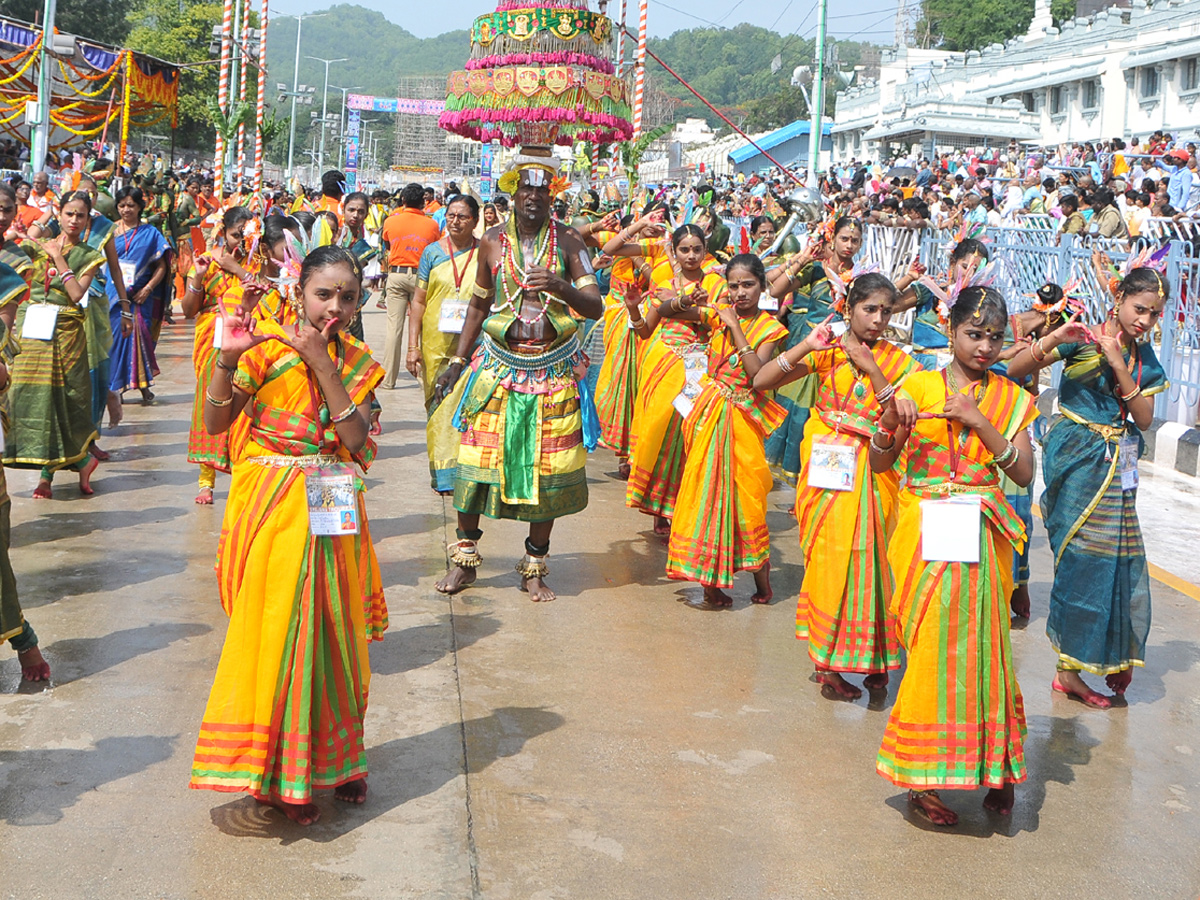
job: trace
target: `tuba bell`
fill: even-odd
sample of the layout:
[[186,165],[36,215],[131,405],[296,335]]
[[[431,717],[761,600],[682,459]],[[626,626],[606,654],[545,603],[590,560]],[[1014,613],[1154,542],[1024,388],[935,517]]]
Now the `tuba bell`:
[[790,215],[784,226],[779,230],[773,243],[763,256],[776,254],[786,238],[801,224],[810,224],[821,221],[825,214],[825,208],[819,190],[802,186],[791,192],[785,201],[790,209]]

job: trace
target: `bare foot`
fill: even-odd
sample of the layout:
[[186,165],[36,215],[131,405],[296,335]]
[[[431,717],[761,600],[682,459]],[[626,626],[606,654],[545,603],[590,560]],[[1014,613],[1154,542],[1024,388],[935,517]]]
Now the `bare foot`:
[[44,479],[40,479],[32,495],[33,499],[52,499],[52,489],[51,480]]
[[1007,783],[1001,788],[994,788],[988,791],[982,803],[983,807],[1000,815],[1010,815],[1014,804],[1014,784]]
[[1131,682],[1133,673],[1132,667],[1117,673],[1113,673],[1106,676],[1106,683],[1116,696],[1123,696]]
[[149,405],[155,400],[155,394],[147,388],[140,389],[143,405]]
[[828,670],[817,670],[816,675],[817,680],[823,685],[822,694],[832,699],[851,701],[859,700],[862,693],[860,689],[851,684],[839,673]]
[[671,530],[671,520],[665,517],[656,516],[653,531],[657,536],[669,537]]
[[530,593],[530,600],[534,602],[549,602],[556,599],[556,595],[544,582],[540,577],[525,578],[523,575],[520,590]]
[[320,811],[315,803],[292,803],[276,798],[265,799],[261,798],[255,798],[259,804],[273,807],[281,811],[289,819],[302,826],[309,826],[317,822],[320,817]]
[[886,689],[889,682],[889,676],[887,672],[869,674],[864,679],[863,684],[866,689],[872,691]]
[[109,417],[109,428],[117,427],[123,419],[122,399],[121,395],[113,391],[109,391],[106,400],[106,406]]
[[1059,671],[1052,682],[1052,689],[1095,709],[1108,710],[1112,705],[1112,700],[1088,687],[1077,672]]
[[435,589],[441,593],[451,595],[458,593],[476,580],[476,569],[454,565],[448,569],[445,577],[435,584]]
[[618,467],[618,478],[622,480],[628,480],[631,473],[631,467],[628,460],[620,460]]
[[937,826],[952,826],[957,824],[958,820],[957,814],[942,803],[936,791],[932,790],[920,791],[910,790],[908,794],[908,802],[915,812]]
[[377,413],[371,416],[369,430],[369,434],[373,436],[380,436],[383,432],[379,414]]
[[704,586],[702,598],[698,600],[694,599],[686,601],[686,605],[694,609],[707,610],[718,610],[731,608],[733,604],[732,598],[722,589],[712,586]]
[[95,444],[93,444],[90,449],[91,454],[97,461],[106,461],[110,460],[111,456],[108,452],[101,449]]
[[95,492],[90,483],[91,477],[99,465],[99,461],[93,455],[79,472],[79,485],[81,493],[87,496],[92,496]]
[[335,799],[344,802],[354,804],[364,804],[367,794],[367,783],[364,777],[336,786],[334,793]]
[[199,491],[195,499],[195,503],[198,505],[213,505],[213,489],[209,487],[202,487]]
[[763,605],[769,604],[773,597],[773,592],[770,583],[770,562],[769,560],[759,569],[754,572],[754,577],[756,585],[756,590],[751,599],[752,603]]
[[35,646],[27,650],[18,653],[18,658],[22,671],[22,678],[27,681],[34,682],[48,681],[50,677],[50,668],[48,663],[42,655],[39,647]]
[[1030,618],[1031,606],[1029,591],[1027,585],[1020,585],[1015,588],[1010,599],[1011,614],[1015,617],[1026,619]]

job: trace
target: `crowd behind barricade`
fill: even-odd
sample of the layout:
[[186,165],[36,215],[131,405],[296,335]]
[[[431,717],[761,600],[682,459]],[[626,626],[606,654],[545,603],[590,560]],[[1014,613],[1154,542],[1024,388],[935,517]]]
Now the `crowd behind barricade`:
[[[588,507],[587,453],[602,444],[615,455],[628,506],[647,515],[668,577],[702,585],[685,606],[713,612],[731,608],[736,573],[753,573],[752,604],[773,602],[767,496],[777,482],[792,485],[805,565],[796,621],[825,696],[847,702],[887,690],[890,674],[908,662],[875,759],[878,772],[906,790],[913,810],[941,826],[957,820],[936,789],[986,787],[985,807],[1004,816],[1025,773],[1025,719],[1009,637],[1010,616],[1027,618],[1038,370],[1064,362],[1059,415],[1043,435],[1041,512],[1056,556],[1047,633],[1059,660],[1052,689],[1099,709],[1121,701],[1146,653],[1150,585],[1135,505],[1141,437],[1167,380],[1149,339],[1172,294],[1156,247],[1134,252],[1119,271],[1098,247],[1093,288],[1046,282],[1029,310],[999,290],[993,248],[979,236],[986,225],[1058,216],[1062,232],[1123,238],[1128,209],[1186,215],[1200,186],[1193,152],[1154,137],[1143,155],[1130,148],[950,156],[834,170],[805,195],[781,173],[689,185],[571,190],[548,148],[522,147],[489,204],[457,184],[366,193],[347,191],[343,172],[324,172],[319,186],[216,186],[207,172],[147,155],[115,164],[101,152],[81,153],[0,190],[0,380],[8,396],[4,466],[39,469],[35,499],[52,500],[55,472],[70,468],[90,495],[101,429],[119,425],[126,393],[152,404],[161,329],[191,319],[195,377],[187,460],[199,467],[198,505],[214,504],[217,473],[230,475],[218,556],[218,587],[231,624],[197,742],[192,787],[247,791],[304,825],[318,818],[312,790],[331,787],[343,802],[365,802],[366,645],[387,630],[387,610],[359,475],[371,465],[387,411],[378,399],[407,370],[422,386],[431,490],[452,499],[458,523],[438,592],[470,589],[482,564],[482,517],[527,523],[518,585],[534,602],[551,602],[549,554],[554,521]],[[957,230],[944,277],[932,277],[919,262],[885,266],[863,234],[867,225]],[[27,680],[47,680],[51,669],[21,612],[5,546],[0,548],[0,636],[13,642]],[[381,355],[365,342],[361,318],[373,293],[387,316]],[[1088,324],[1080,316],[1086,289],[1106,316]],[[1092,689],[1081,673],[1104,676],[1111,696]],[[798,218],[807,224],[804,242],[782,231]],[[891,319],[911,315],[902,337]],[[8,534],[5,492],[0,535]]]

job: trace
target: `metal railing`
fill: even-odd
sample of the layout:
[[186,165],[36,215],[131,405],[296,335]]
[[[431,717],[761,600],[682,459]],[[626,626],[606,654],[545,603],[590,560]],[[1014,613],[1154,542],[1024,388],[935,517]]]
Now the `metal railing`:
[[[1118,267],[1130,256],[1125,242],[1077,236],[1049,234],[1039,228],[1011,227],[986,230],[992,260],[1001,263],[996,285],[1005,297],[1011,313],[1030,309],[1035,291],[1049,280],[1061,285],[1080,278],[1089,322],[1100,322],[1108,313],[1112,301],[1092,263],[1093,250],[1102,249]],[[1171,288],[1154,346],[1170,383],[1169,389],[1156,397],[1156,417],[1194,426],[1200,404],[1200,250],[1177,231],[1163,231],[1168,247],[1165,276]],[[932,275],[946,277],[953,237],[949,231],[924,231],[920,239],[920,259]],[[886,249],[889,239],[897,248],[909,240],[903,233],[892,238],[870,235],[874,230],[898,231],[880,226],[867,226],[863,249],[881,256],[868,256],[897,278],[915,254],[888,257]]]

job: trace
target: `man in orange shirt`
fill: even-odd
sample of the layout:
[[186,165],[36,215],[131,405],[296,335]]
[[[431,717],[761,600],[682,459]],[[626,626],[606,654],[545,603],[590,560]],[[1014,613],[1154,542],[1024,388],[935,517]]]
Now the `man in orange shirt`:
[[438,201],[436,192],[433,188],[429,187],[424,189],[424,211],[426,215],[432,217],[434,213],[442,208],[442,204]]
[[392,389],[403,361],[401,351],[406,345],[403,339],[404,325],[409,303],[417,288],[418,265],[424,248],[439,239],[439,229],[436,223],[423,213],[424,192],[420,184],[410,183],[401,191],[401,207],[385,220],[381,236],[388,267],[385,291],[388,327],[386,335],[383,365],[385,373],[382,385],[385,389]]
[[342,199],[345,193],[345,176],[341,171],[331,170],[322,174],[322,195],[317,205],[317,212],[331,212],[338,217],[339,225],[345,224],[342,209]]
[[55,194],[50,188],[48,175],[44,170],[34,174],[32,178],[32,188],[28,204],[40,210],[43,214],[48,212],[52,213],[56,212],[57,199]]

